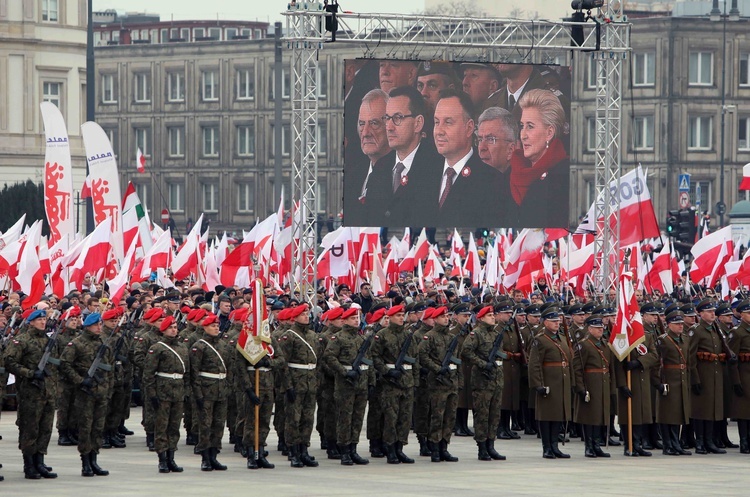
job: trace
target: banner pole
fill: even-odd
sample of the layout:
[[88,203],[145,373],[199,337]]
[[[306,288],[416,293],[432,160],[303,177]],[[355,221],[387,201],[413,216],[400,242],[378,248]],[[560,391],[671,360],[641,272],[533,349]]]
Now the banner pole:
[[[255,404],[254,409],[255,418],[254,421],[254,449],[255,453],[254,456],[257,461],[259,458],[259,416],[260,406]],[[257,368],[255,368],[255,393],[257,397],[260,397],[260,379],[259,372]]]
[[[633,453],[633,433],[632,410],[632,396],[627,398],[628,424],[628,444],[629,452]],[[627,372],[627,384],[628,390],[632,392],[631,385],[631,372],[629,369]]]

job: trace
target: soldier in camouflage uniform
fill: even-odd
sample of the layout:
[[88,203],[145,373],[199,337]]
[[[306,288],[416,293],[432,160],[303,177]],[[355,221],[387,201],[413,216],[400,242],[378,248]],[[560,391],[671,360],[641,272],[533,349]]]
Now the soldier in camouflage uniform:
[[[230,436],[230,441],[234,446],[234,452],[239,453],[244,457],[248,455],[242,442],[244,430],[244,422],[246,414],[244,410],[245,402],[245,394],[239,383],[239,379],[237,375],[231,374],[232,383],[228,385],[228,395],[227,402],[228,406],[227,421],[227,425]],[[224,342],[234,346],[244,323],[248,315],[248,308],[241,307],[231,311],[229,315],[230,324],[226,332],[221,337]],[[236,359],[236,354],[230,353],[227,362],[227,367],[234,372],[234,363]]]
[[[61,380],[58,385],[57,413],[58,445],[63,446],[70,446],[77,445],[78,441],[75,436],[76,426],[76,415],[73,409],[75,394],[77,386]],[[65,325],[58,337],[57,344],[59,357],[69,341],[70,342],[77,336],[80,331],[81,323],[81,313],[80,308],[73,306],[64,312],[63,317],[65,321]]]
[[[17,398],[18,402],[17,423],[19,430],[19,447],[22,452],[24,463],[24,474],[26,479],[56,478],[56,474],[50,472],[44,461],[51,436],[55,409],[56,383],[54,377],[47,378],[44,372],[36,369],[49,340],[45,332],[47,320],[46,312],[42,310],[35,310],[27,317],[28,327],[27,332],[21,332],[11,340],[5,352],[5,369],[16,377]],[[47,367],[51,370],[56,367],[50,362]]]
[[[397,305],[388,309],[389,325],[375,335],[372,347],[372,356],[375,369],[380,375],[382,386],[381,395],[378,401],[382,407],[384,419],[383,430],[383,439],[386,449],[387,462],[391,464],[406,463],[411,464],[415,461],[404,454],[403,448],[408,442],[408,437],[412,415],[414,390],[419,378],[418,351],[418,343],[404,326],[405,314],[403,305]],[[402,350],[406,350],[405,360],[401,365],[397,363]]]
[[500,455],[494,448],[497,427],[500,421],[501,406],[503,391],[504,381],[502,353],[500,347],[495,359],[490,361],[489,355],[501,331],[496,327],[495,316],[492,306],[487,305],[477,310],[477,325],[470,333],[463,344],[462,355],[463,360],[472,366],[472,377],[471,386],[474,409],[474,437],[478,447],[478,459],[482,461],[499,460],[506,460],[505,456]]
[[[383,414],[379,400],[382,393],[382,383],[376,371],[373,369],[375,385],[369,389],[368,398],[369,408],[368,406],[366,425],[366,432],[369,443],[369,449],[372,457],[379,458],[385,457],[383,441]],[[386,303],[382,302],[372,306],[371,310],[366,316],[366,325],[363,332],[365,334],[375,334],[389,324],[386,314]]]
[[143,386],[142,374],[145,364],[145,356],[152,345],[162,339],[159,329],[161,323],[166,316],[161,308],[153,308],[144,314],[144,325],[138,333],[138,341],[135,345],[134,360],[136,366],[141,373],[141,397],[143,401],[143,417],[142,424],[146,433],[147,441],[147,446],[150,451],[154,451],[154,417],[153,408],[150,403],[146,401],[153,395]]
[[190,389],[189,376],[189,360],[187,347],[177,339],[177,323],[171,315],[163,320],[160,329],[163,339],[150,347],[146,356],[145,367],[143,374],[144,384],[153,397],[145,400],[151,403],[155,413],[155,447],[159,460],[158,471],[161,473],[182,472],[183,468],[175,463],[174,456],[179,438],[179,429],[184,407],[185,394]]
[[[113,448],[126,448],[124,437],[120,437],[117,430],[120,425],[125,404],[130,402],[130,392],[127,378],[123,363],[123,358],[127,363],[127,344],[123,342],[114,359],[113,385],[108,402],[108,412],[105,419],[105,423],[102,448],[106,449]],[[123,313],[122,308],[116,308],[102,312],[102,339],[108,342],[114,354],[115,346],[124,330],[122,328],[115,333],[119,320]]]
[[[285,416],[286,398],[285,393],[290,387],[283,382],[286,380],[287,372],[283,375],[274,375],[274,394],[275,400],[273,422],[273,426],[278,438],[277,450],[284,455],[288,455],[288,447],[286,443],[285,432],[286,417]],[[277,314],[277,320],[276,328],[272,331],[271,335],[274,340],[279,341],[281,336],[287,331],[290,326],[287,316],[289,309],[283,308]],[[272,309],[279,305],[283,305],[279,300],[272,305]],[[282,349],[277,349],[280,354]]]
[[[359,456],[356,449],[363,422],[365,409],[367,405],[368,386],[374,386],[374,373],[366,364],[362,364],[357,372],[352,366],[365,339],[358,330],[360,316],[358,308],[351,308],[342,313],[343,327],[341,331],[331,337],[322,360],[335,375],[334,401],[337,409],[337,442],[342,465],[368,465],[368,460]],[[368,349],[365,354],[365,358],[369,359],[370,354]]]
[[285,439],[290,452],[292,467],[299,468],[304,466],[317,467],[318,463],[307,453],[313,426],[317,386],[318,380],[316,368],[317,368],[318,358],[314,349],[316,338],[314,332],[309,329],[309,308],[305,303],[289,309],[287,317],[295,322],[289,329],[280,336],[279,342],[289,369],[290,388],[286,392],[285,418]]
[[[420,447],[420,456],[430,456],[431,454],[427,439],[429,432],[430,405],[429,403],[427,383],[428,370],[420,360],[419,375],[419,382],[415,385],[414,406],[414,428]],[[422,325],[413,332],[413,340],[420,346],[424,336],[433,328],[435,323],[432,314],[435,309],[429,307],[424,309],[420,321]]]
[[521,347],[521,341],[513,325],[513,303],[509,300],[504,300],[495,305],[494,309],[497,331],[503,334],[502,349],[507,356],[507,360],[502,361],[503,377],[502,402],[500,425],[497,430],[497,437],[504,440],[521,438],[516,432],[511,430],[511,414],[520,410],[520,397],[522,358]]
[[[465,363],[461,365],[462,381],[459,386],[458,399],[458,405],[454,430],[456,436],[473,436],[474,433],[468,425],[468,415],[473,406],[471,390],[471,365]],[[451,309],[454,324],[450,329],[451,334],[455,335],[459,335],[459,348],[462,346],[471,328],[469,323],[472,313],[469,305],[465,303],[455,304]]]
[[199,419],[199,439],[196,449],[202,456],[201,471],[226,470],[226,466],[219,463],[217,459],[221,446],[226,418],[228,388],[229,382],[227,378],[229,371],[227,364],[231,350],[219,336],[219,317],[210,313],[202,322],[204,332],[201,338],[191,347],[190,358],[191,382]]
[[455,462],[459,460],[447,451],[455,421],[458,386],[460,382],[460,371],[454,362],[460,362],[460,350],[456,349],[453,354],[454,358],[450,364],[443,366],[443,361],[447,354],[450,344],[454,337],[450,333],[448,327],[449,320],[446,307],[439,307],[430,314],[435,323],[434,328],[424,335],[419,347],[419,358],[420,366],[428,370],[425,384],[420,384],[420,388],[427,389],[430,409],[429,426],[429,433],[428,437],[432,462],[439,462],[444,461]]
[[[321,437],[321,448],[325,447],[329,459],[337,460],[341,458],[336,442],[336,406],[334,400],[335,379],[334,374],[330,371],[325,362],[321,362],[318,368],[319,382],[317,396],[318,412],[317,429]],[[317,356],[322,358],[331,337],[340,331],[343,325],[341,317],[344,311],[341,306],[328,311],[324,314],[328,325],[318,336],[318,345]]]
[[[195,405],[195,400],[192,394],[192,389],[188,389],[186,392],[184,424],[186,432],[186,444],[196,446],[198,441],[198,427],[199,419],[197,415],[192,414],[197,413],[197,409]],[[183,332],[182,340],[189,351],[195,342],[202,336],[203,330],[200,324],[209,312],[205,309],[200,308],[191,310],[187,317],[188,324]]]
[[[97,455],[101,445],[108,400],[113,383],[112,369],[114,362],[111,351],[105,344],[101,336],[102,327],[100,313],[91,313],[83,322],[84,332],[67,345],[61,357],[61,369],[66,381],[80,387],[76,392],[74,406],[78,423],[78,448],[82,462],[82,476],[87,477],[109,475],[108,471],[102,469],[97,462]],[[100,364],[93,378],[87,374],[101,350],[102,357]]]

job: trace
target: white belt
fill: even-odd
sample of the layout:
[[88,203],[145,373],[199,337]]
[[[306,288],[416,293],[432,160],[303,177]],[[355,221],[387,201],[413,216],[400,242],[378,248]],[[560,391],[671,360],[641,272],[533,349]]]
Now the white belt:
[[122,361],[116,361],[115,364],[118,365],[122,365]]
[[448,365],[449,370],[455,370],[457,369],[457,365],[452,363]]
[[[362,371],[368,370],[370,366],[363,364],[358,368]],[[343,366],[345,370],[349,371],[353,369],[353,367],[351,366],[345,366],[347,365]]]
[[171,379],[181,379],[183,378],[183,374],[175,373],[170,373],[156,372],[155,375],[161,377]]
[[496,360],[495,362],[496,366],[502,366],[503,362],[502,360]]
[[249,371],[256,371],[267,372],[271,371],[271,368],[264,367],[260,367],[256,368],[252,366],[248,366],[247,369]]
[[215,379],[219,379],[222,380],[226,378],[226,373],[217,373],[203,372],[199,372],[199,376]]
[[[410,370],[412,369],[412,365],[410,364],[403,364],[402,367],[405,370]],[[395,369],[397,365],[393,364],[386,364],[386,368],[387,367],[390,369]]]
[[316,368],[316,364],[312,363],[308,364],[288,363],[288,367],[294,369],[313,370]]

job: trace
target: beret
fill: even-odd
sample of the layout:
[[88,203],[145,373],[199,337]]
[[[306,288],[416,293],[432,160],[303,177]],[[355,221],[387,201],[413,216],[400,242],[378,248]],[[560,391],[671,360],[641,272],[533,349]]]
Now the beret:
[[160,331],[164,332],[165,331],[173,324],[175,323],[175,320],[173,316],[167,316],[163,321],[160,326]]
[[493,314],[494,315],[492,306],[487,305],[487,306],[482,307],[477,313],[475,318],[480,319],[484,317],[489,314]]
[[436,309],[432,307],[429,307],[425,308],[421,319],[423,320],[428,319],[432,319],[433,317],[433,311]]
[[83,323],[83,326],[86,327],[94,325],[101,322],[101,315],[98,313],[90,313],[86,318]]
[[345,310],[341,307],[336,307],[332,309],[326,312],[327,316],[327,320],[332,321],[341,318]]
[[386,310],[385,308],[381,308],[371,313],[369,319],[367,319],[367,324],[372,324],[379,321],[386,315]]
[[391,307],[387,312],[387,316],[392,316],[398,313],[402,313],[406,311],[403,305],[398,305]]
[[71,306],[66,312],[66,319],[73,317],[77,317],[81,315],[81,311],[79,307],[75,306]]
[[359,310],[359,309],[355,307],[351,307],[343,312],[341,317],[342,319],[346,319],[350,317],[358,314]]
[[432,313],[431,318],[436,318],[444,314],[447,314],[448,310],[446,306],[440,306],[442,307],[435,308]]
[[309,311],[307,304],[302,304],[295,307],[289,309],[288,314],[288,319],[296,319],[296,318],[304,313]]
[[208,326],[215,323],[218,323],[219,319],[218,316],[212,313],[208,313],[204,320],[202,321],[201,325],[204,326]]
[[160,308],[153,308],[146,314],[145,319],[150,323],[154,323],[165,316],[164,311]]
[[284,308],[278,313],[277,318],[281,321],[289,320],[290,319],[289,314],[289,310],[292,308]]
[[47,315],[45,310],[39,309],[41,310],[35,310],[29,314],[27,320],[30,322],[34,320],[42,317],[46,317],[46,315]]
[[115,309],[111,309],[102,313],[101,318],[102,316],[102,320],[108,320],[115,319],[119,317],[119,312]]

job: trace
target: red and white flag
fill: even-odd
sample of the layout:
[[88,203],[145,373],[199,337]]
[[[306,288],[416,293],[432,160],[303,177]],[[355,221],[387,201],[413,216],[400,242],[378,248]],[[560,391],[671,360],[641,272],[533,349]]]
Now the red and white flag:
[[713,286],[718,279],[726,272],[725,264],[730,261],[733,253],[733,244],[732,239],[731,226],[727,226],[701,239],[693,245],[690,251],[694,258],[691,266],[690,275],[690,279],[695,282],[698,282],[705,278],[708,278],[708,286]]
[[746,164],[743,168],[743,175],[739,188],[739,190],[750,190],[750,164]]
[[145,171],[146,159],[142,152],[140,148],[137,148],[137,160],[136,167],[138,172],[140,173],[144,173]]
[[80,290],[86,273],[93,275],[102,268],[108,265],[111,246],[110,241],[112,237],[111,229],[112,227],[112,219],[108,217],[98,224],[94,231],[86,237],[79,256],[72,267],[71,280],[76,283],[76,288]]
[[619,304],[616,319],[616,323],[610,337],[610,347],[617,357],[619,361],[623,361],[633,349],[637,347],[645,341],[645,335],[642,320],[634,290],[632,273],[628,271],[623,271],[620,276],[620,285]]

